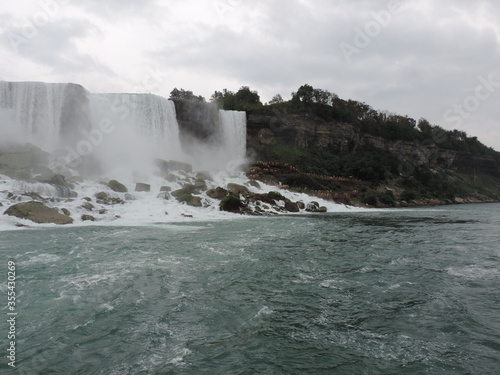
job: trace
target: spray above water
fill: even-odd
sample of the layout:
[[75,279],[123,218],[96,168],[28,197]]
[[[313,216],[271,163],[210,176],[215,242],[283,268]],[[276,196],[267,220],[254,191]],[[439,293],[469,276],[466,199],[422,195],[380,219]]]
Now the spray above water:
[[[234,212],[252,215],[269,215],[289,212],[339,210],[342,206],[314,198],[319,204],[304,194],[293,193],[275,186],[249,181],[241,168],[246,165],[246,112],[219,110],[214,104],[172,101],[156,95],[146,94],[92,94],[80,85],[30,82],[10,83],[0,81],[0,204],[0,214],[5,213],[19,202],[40,201],[56,210],[57,215],[69,215],[75,223],[96,222],[120,225],[135,225],[197,219],[204,220],[234,216]],[[13,220],[10,214],[0,216],[5,220]]]
[[60,168],[65,167],[85,177],[107,175],[116,173],[124,177],[126,173],[148,175],[154,172],[154,159],[175,160],[190,163],[201,169],[226,169],[228,165],[241,164],[245,157],[246,119],[244,112],[220,111],[219,118],[220,135],[206,144],[202,144],[193,152],[187,152],[181,143],[174,102],[160,96],[148,94],[93,94],[76,84],[55,84],[35,82],[0,82],[0,120],[2,135],[2,143],[17,144],[30,143],[51,154]]

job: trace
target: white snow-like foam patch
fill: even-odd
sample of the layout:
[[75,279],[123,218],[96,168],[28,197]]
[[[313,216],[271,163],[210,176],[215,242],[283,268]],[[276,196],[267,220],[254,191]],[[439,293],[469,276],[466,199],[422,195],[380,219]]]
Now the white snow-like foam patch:
[[[176,173],[182,180],[171,182],[157,176],[151,176],[140,181],[135,181],[131,178],[120,182],[124,183],[130,193],[118,193],[113,191],[105,184],[95,181],[86,180],[75,185],[76,198],[55,198],[45,195],[45,205],[58,209],[61,214],[63,208],[68,209],[74,222],[68,226],[90,226],[94,225],[131,226],[167,225],[173,223],[228,220],[243,220],[252,216],[242,215],[220,211],[219,206],[220,200],[208,197],[204,191],[197,195],[201,197],[202,207],[193,207],[179,202],[173,197],[165,200],[160,191],[162,186],[167,186],[173,191],[182,188],[184,183],[195,183],[195,173],[187,174]],[[206,184],[208,189],[220,187],[226,188],[229,183],[233,183],[246,186],[250,192],[260,194],[276,191],[292,201],[301,201],[306,204],[315,201],[321,206],[327,207],[328,212],[366,212],[366,209],[348,206],[301,193],[292,192],[278,187],[259,182],[260,188],[251,186],[248,179],[243,173],[237,174],[230,174],[226,172],[218,172],[213,174],[213,181],[207,180]],[[9,216],[3,214],[9,206],[17,203],[31,201],[31,198],[14,189],[20,183],[0,174],[0,231],[19,229],[16,225],[26,228],[58,227],[54,224],[38,224],[30,221]],[[120,198],[125,203],[109,205],[97,202],[95,194],[103,191],[113,198]],[[148,192],[134,192],[136,182],[148,183],[152,189]],[[92,215],[96,221],[82,221],[82,215]],[[269,207],[265,211],[269,214],[282,214]],[[89,210],[83,206],[90,203],[93,209]],[[108,176],[104,181],[110,180],[114,176]],[[278,202],[278,206],[283,206],[285,202]],[[18,194],[11,195],[15,190]]]

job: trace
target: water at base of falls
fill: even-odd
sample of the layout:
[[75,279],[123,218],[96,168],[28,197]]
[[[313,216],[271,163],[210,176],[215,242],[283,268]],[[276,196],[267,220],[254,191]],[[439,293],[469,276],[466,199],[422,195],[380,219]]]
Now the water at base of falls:
[[[137,225],[189,220],[207,220],[223,218],[234,218],[235,214],[219,211],[220,198],[214,198],[207,192],[211,189],[227,188],[230,183],[242,184],[252,194],[265,194],[277,189],[287,199],[294,202],[301,201],[305,204],[314,200],[331,211],[348,210],[344,206],[320,200],[303,194],[293,193],[274,186],[250,184],[241,169],[246,162],[246,112],[218,110],[214,117],[218,124],[210,137],[184,140],[193,144],[181,143],[180,131],[174,103],[162,97],[149,94],[92,94],[79,85],[29,82],[13,83],[0,81],[0,129],[5,136],[1,140],[10,147],[0,144],[0,157],[12,164],[12,168],[0,171],[0,215],[13,204],[36,199],[63,212],[69,212],[76,225],[108,224],[113,225]],[[249,213],[270,215],[285,212],[285,200],[279,201],[274,206],[254,201],[245,203]],[[192,202],[174,198],[168,193],[201,183],[203,189],[195,192]],[[33,226],[31,221],[1,215],[0,226],[11,230],[15,225]],[[117,180],[128,188],[128,193],[117,193],[106,186],[109,180]],[[69,184],[63,188],[51,180],[55,173],[64,175]],[[171,160],[184,167],[164,170],[157,165],[168,165]],[[137,183],[150,185],[150,191],[134,191]],[[96,198],[97,193],[105,193],[110,197],[108,203]],[[200,179],[196,172],[202,172],[214,176]],[[82,218],[92,216],[94,221],[88,222]],[[31,142],[34,146],[24,147],[25,142]],[[202,121],[194,126],[204,126]],[[240,195],[243,203],[247,197]]]

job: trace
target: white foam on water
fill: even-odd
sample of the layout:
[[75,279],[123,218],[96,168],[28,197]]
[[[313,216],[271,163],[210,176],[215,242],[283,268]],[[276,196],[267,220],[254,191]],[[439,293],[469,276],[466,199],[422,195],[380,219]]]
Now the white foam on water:
[[114,306],[111,305],[107,303],[104,303],[100,305],[100,308],[104,310],[102,311],[106,311],[108,312],[114,310]]
[[21,262],[24,265],[30,265],[39,263],[44,264],[50,264],[52,265],[62,259],[59,256],[54,254],[42,253],[43,254],[38,254],[30,258],[26,261]]
[[179,366],[183,365],[186,357],[193,353],[192,352],[190,349],[183,347],[179,347],[181,348],[177,348],[176,350],[179,354],[168,362],[174,365]]
[[263,306],[258,312],[255,316],[256,317],[258,317],[270,315],[274,313],[275,311],[266,306]]
[[[2,215],[8,207],[16,203],[29,201],[34,198],[22,194],[33,191],[44,198],[54,198],[44,202],[47,206],[55,208],[62,212],[62,208],[68,209],[74,221],[71,226],[109,225],[120,226],[164,225],[182,222],[244,219],[245,216],[219,211],[219,201],[199,193],[203,207],[193,207],[159,196],[160,186],[169,186],[172,190],[181,189],[184,183],[195,181],[195,173],[171,172],[181,179],[177,182],[167,182],[154,161],[158,159],[188,162],[198,169],[206,165],[214,175],[214,181],[207,181],[208,188],[225,187],[231,182],[247,186],[254,193],[277,191],[290,200],[308,203],[314,200],[331,212],[353,212],[362,210],[262,183],[260,189],[248,185],[248,178],[238,170],[246,163],[246,112],[219,110],[219,135],[205,145],[202,140],[192,156],[182,150],[174,103],[162,97],[149,94],[92,94],[79,85],[32,82],[18,83],[0,82],[0,124],[8,129],[2,129],[17,136],[8,140],[23,144],[20,140],[30,140],[37,146],[52,153],[53,162],[67,174],[83,177],[84,181],[76,184],[77,199],[64,200],[70,196],[70,191],[54,185],[32,181],[18,181],[0,175],[0,230],[15,230],[17,225],[40,228],[54,227],[56,224],[36,224],[30,221]],[[98,181],[106,182],[114,178],[127,186],[130,194],[116,193]],[[96,202],[95,194],[103,191],[112,197],[124,200],[124,204],[107,205]],[[151,192],[134,192],[137,182],[151,184]],[[69,149],[78,156],[69,163],[67,154]],[[84,207],[86,196],[94,207],[91,211]],[[96,221],[84,221],[81,215],[93,215]],[[272,207],[263,209],[269,214],[279,214]],[[277,205],[282,208],[286,202],[278,200]],[[89,158],[80,159],[89,153]]]
[[446,268],[447,273],[453,276],[460,277],[471,280],[487,278],[495,278],[500,276],[500,270],[493,268],[487,268],[474,265],[464,267],[450,267]]

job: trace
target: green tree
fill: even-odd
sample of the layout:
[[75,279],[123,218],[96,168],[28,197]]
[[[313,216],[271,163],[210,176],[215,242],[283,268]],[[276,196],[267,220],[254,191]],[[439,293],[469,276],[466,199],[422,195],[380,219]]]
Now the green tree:
[[281,95],[280,94],[276,94],[268,103],[269,105],[280,104],[284,103],[284,101]]
[[171,92],[170,95],[170,99],[198,102],[205,102],[205,98],[202,96],[198,96],[194,95],[192,91],[181,89],[174,88]]
[[262,106],[259,95],[257,91],[253,91],[247,86],[242,86],[234,95],[236,108],[234,109],[241,110],[245,110],[254,109],[258,107]]

